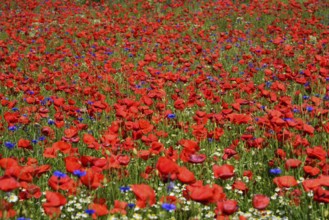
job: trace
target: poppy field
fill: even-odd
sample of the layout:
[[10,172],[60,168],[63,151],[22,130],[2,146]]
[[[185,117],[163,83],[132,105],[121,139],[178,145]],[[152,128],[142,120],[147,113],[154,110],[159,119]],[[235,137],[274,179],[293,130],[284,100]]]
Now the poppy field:
[[39,219],[185,219],[193,220],[215,219],[329,219],[329,2],[324,0],[149,0],[113,1],[63,0],[5,0],[0,3],[0,219],[34,220]]

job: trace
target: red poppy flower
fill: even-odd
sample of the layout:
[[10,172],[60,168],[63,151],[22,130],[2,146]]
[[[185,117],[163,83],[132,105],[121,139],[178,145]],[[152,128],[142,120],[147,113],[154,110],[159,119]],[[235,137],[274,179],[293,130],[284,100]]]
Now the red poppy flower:
[[179,168],[178,169],[178,174],[177,176],[178,180],[185,184],[190,184],[196,181],[194,174],[190,170],[185,167],[181,167]]
[[42,165],[36,168],[35,169],[35,176],[39,177],[43,174],[47,172],[51,169],[51,166],[47,164],[43,165]]
[[217,203],[217,207],[215,211],[216,215],[231,215],[237,211],[238,209],[238,205],[237,201],[233,200],[228,200],[224,201],[221,201]]
[[179,168],[177,164],[170,159],[169,159],[165,157],[160,157],[158,160],[156,167],[162,179],[166,180],[169,178],[170,178],[178,172],[178,168]]
[[6,218],[4,219],[12,218],[16,216],[16,211],[13,209],[14,203],[10,203],[3,199],[1,200],[0,201],[0,218]]
[[88,145],[93,144],[95,141],[96,143],[96,139],[91,135],[87,133],[86,132],[83,136],[83,142]]
[[308,166],[304,166],[303,169],[306,174],[311,176],[315,176],[319,174],[320,173],[320,169],[316,167]]
[[84,185],[90,189],[96,189],[101,186],[101,182],[102,182],[104,178],[103,174],[99,173],[92,169],[87,169],[86,171],[86,175],[85,175],[80,178],[80,180]]
[[199,151],[200,148],[197,142],[192,140],[189,140],[183,139],[179,141],[179,143],[183,148],[192,153],[197,152],[195,151]]
[[114,208],[110,210],[110,213],[113,214],[118,213],[122,215],[126,215],[127,212],[126,209],[128,207],[128,203],[126,202],[121,201],[117,200],[115,200],[114,203]]
[[150,148],[151,153],[157,155],[161,152],[162,152],[164,148],[163,144],[157,141],[155,141],[151,143],[151,150]]
[[281,159],[285,159],[286,157],[286,152],[282,149],[277,149],[276,153],[276,157],[277,156]]
[[188,160],[188,162],[193,163],[203,163],[206,159],[207,158],[205,154],[190,154]]
[[135,195],[137,200],[136,205],[140,208],[144,208],[147,206],[151,206],[155,204],[156,202],[155,193],[153,189],[148,185],[144,184],[141,184],[137,185],[132,185],[131,189]]
[[215,140],[219,140],[222,135],[224,135],[224,129],[222,128],[215,128],[214,132],[213,130],[213,134],[212,138]]
[[312,191],[313,190],[319,187],[320,185],[321,187],[321,180],[317,179],[307,179],[303,181],[302,184],[303,187],[306,192]]
[[234,176],[234,166],[227,164],[225,164],[221,166],[217,165],[214,165],[213,167],[214,177],[217,178],[224,179],[222,180],[228,179]]
[[151,156],[151,152],[148,150],[140,150],[138,153],[138,155],[141,159],[146,160],[148,160]]
[[252,204],[255,209],[262,210],[267,209],[265,208],[269,205],[270,201],[270,198],[264,195],[258,194],[253,197]]
[[166,157],[174,161],[176,161],[178,158],[178,154],[176,149],[175,151],[171,145],[169,148],[165,150],[165,153]]
[[329,203],[329,190],[326,190],[321,187],[317,187],[314,192],[314,198],[313,196],[314,201],[326,203]]
[[216,202],[225,200],[226,196],[223,192],[223,191],[222,187],[221,187],[216,184],[211,185],[207,185],[203,186],[202,181],[196,181],[195,183],[191,184],[186,187],[186,190],[183,191],[183,196],[187,199],[191,199],[195,201],[199,202],[203,204],[216,203]]
[[12,177],[8,176],[3,176],[1,177],[0,178],[0,190],[3,191],[8,192],[16,189],[20,187],[20,185],[18,181],[16,181],[16,179]]
[[52,146],[53,149],[61,151],[61,152],[66,154],[70,153],[71,149],[71,144],[68,143],[63,141],[57,141],[59,142],[55,142]]
[[329,187],[329,176],[327,175],[320,175],[319,178],[318,178],[321,183],[322,187],[323,186]]
[[118,155],[117,158],[117,162],[118,160],[119,164],[123,166],[127,166],[128,165],[130,161],[130,157],[126,155]]
[[196,142],[195,141],[182,139],[179,143],[183,148],[183,149],[180,155],[180,159],[184,162],[189,162],[191,155],[195,154],[200,149],[198,143]]
[[248,192],[248,188],[244,182],[237,180],[233,183],[232,188],[233,189],[241,190],[243,193],[247,193]]
[[41,190],[39,186],[33,184],[29,184],[25,182],[22,182],[21,185],[21,187],[25,189],[25,191],[21,191],[19,194],[19,198],[23,200],[29,199],[32,198],[38,199],[40,198],[42,194]]
[[3,116],[7,123],[9,124],[13,124],[18,122],[19,117],[19,113],[17,112],[12,112],[14,113],[9,112],[5,112]]
[[165,203],[176,204],[180,202],[180,200],[175,196],[162,196],[159,201],[161,203]]
[[154,167],[148,166],[144,169],[146,170],[140,175],[145,179],[148,179],[151,175],[152,174],[154,169],[152,168]]
[[47,126],[43,127],[41,131],[43,135],[44,135],[51,138],[51,139],[54,138],[55,134],[54,130],[51,128]]
[[232,157],[233,156],[237,155],[238,153],[234,150],[229,148],[225,148],[227,149],[224,149],[224,155],[222,157],[223,160],[226,160]]
[[63,141],[67,141],[70,142],[75,143],[79,142],[80,139],[78,135],[78,129],[74,128],[69,128],[64,131],[64,136],[62,138]]
[[25,139],[20,139],[18,142],[17,146],[20,148],[32,150],[33,148],[29,140]]
[[18,166],[18,164],[17,160],[10,158],[4,158],[0,159],[0,166],[2,169],[6,169],[11,167]]
[[189,187],[189,186],[186,188],[188,193],[189,198],[195,201],[205,204],[209,203],[213,198],[213,189],[209,186],[198,186],[194,187],[194,186]]
[[63,177],[59,178],[56,176],[54,175],[50,177],[48,181],[48,185],[54,190],[57,191],[61,189],[61,190],[68,191],[72,194],[76,191],[76,183],[68,176]]
[[298,184],[294,177],[292,176],[282,176],[278,177],[275,177],[273,180],[274,183],[280,188],[286,188],[293,187],[297,185],[298,185]]
[[174,103],[174,105],[175,109],[180,110],[184,110],[185,108],[185,101],[182,99],[178,98]]
[[152,131],[154,127],[149,121],[142,119],[140,120],[139,121],[139,127],[144,135],[145,134],[146,134]]
[[65,197],[61,194],[57,192],[46,191],[46,202],[42,204],[43,207],[45,212],[48,216],[55,217],[53,216],[57,217],[59,216],[61,212],[60,207],[64,206],[65,205],[67,201]]
[[45,148],[43,153],[43,157],[48,158],[56,158],[57,156],[57,149],[56,149],[52,147],[47,147],[49,148]]
[[79,159],[75,157],[69,156],[64,159],[67,172],[73,173],[76,170],[81,170],[82,166],[82,165]]
[[298,168],[301,164],[302,162],[300,160],[296,159],[288,159],[287,161],[286,159],[285,166],[286,170],[289,170],[291,168],[296,169],[294,168]]
[[230,121],[234,124],[239,124],[237,125],[249,123],[252,119],[250,115],[239,114],[233,113],[234,114],[229,114],[228,117]]
[[303,131],[307,133],[308,134],[313,135],[314,133],[314,129],[315,131],[314,127],[310,126],[312,125],[304,124],[303,127]]
[[6,175],[14,177],[19,181],[21,181],[32,182],[35,171],[34,167],[30,166],[22,166],[16,165],[18,166],[13,166],[9,168],[6,169],[5,172]]
[[243,176],[248,177],[249,180],[252,180],[253,175],[252,171],[248,170],[246,170],[243,172]]
[[100,216],[103,216],[108,215],[109,212],[106,205],[105,204],[93,203],[89,205],[88,208],[95,211],[96,212],[92,214],[92,218],[95,219]]
[[306,149],[306,153],[308,157],[314,159],[318,159],[322,161],[325,161],[326,159],[327,153],[323,148],[322,146],[316,146],[313,148],[308,148]]

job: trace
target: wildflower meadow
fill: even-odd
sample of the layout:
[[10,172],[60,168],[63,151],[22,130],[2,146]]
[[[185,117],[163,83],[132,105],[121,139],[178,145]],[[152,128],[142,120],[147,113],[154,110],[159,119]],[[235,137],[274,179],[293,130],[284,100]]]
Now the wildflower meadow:
[[74,219],[160,219],[194,220],[213,219],[223,220],[282,219],[329,219],[329,0],[323,0],[53,0],[1,0],[0,5],[0,219],[30,220],[57,219],[69,220]]

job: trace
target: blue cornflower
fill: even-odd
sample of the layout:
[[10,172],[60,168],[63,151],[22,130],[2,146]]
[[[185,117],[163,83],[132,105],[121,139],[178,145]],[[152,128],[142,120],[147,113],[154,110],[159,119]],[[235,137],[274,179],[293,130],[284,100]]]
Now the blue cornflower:
[[48,125],[53,125],[55,123],[54,120],[50,119],[48,119]]
[[83,120],[82,116],[81,118],[80,116],[78,119],[79,122],[82,122]]
[[40,104],[42,105],[46,105],[47,103],[48,102],[44,99],[45,100],[41,100]]
[[89,214],[90,215],[94,214],[95,212],[96,211],[92,209],[88,209],[84,211],[86,212],[85,213]]
[[43,141],[47,138],[45,136],[41,136],[40,138],[39,136],[39,141]]
[[132,209],[133,208],[136,206],[134,203],[128,203],[128,207]]
[[33,144],[37,144],[38,142],[38,140],[34,139],[32,141]]
[[17,127],[15,126],[11,126],[7,129],[10,131],[14,131],[13,132],[17,130]]
[[130,189],[130,187],[128,186],[122,186],[121,188],[120,186],[120,191],[124,193],[128,192]]
[[13,149],[15,147],[15,143],[11,143],[13,142],[6,141],[5,143],[5,147],[9,149]]
[[304,95],[303,98],[304,99],[306,100],[309,99],[309,96]]
[[175,183],[173,182],[169,182],[168,187],[167,185],[167,190],[169,193],[174,189]]
[[163,203],[161,207],[167,211],[174,211],[176,208],[177,207],[173,204],[167,203]]
[[73,173],[74,175],[79,177],[80,178],[86,175],[86,171],[80,170],[74,170]]
[[270,169],[269,173],[270,171],[270,174],[275,175],[280,175],[282,172],[280,168],[274,168]]
[[168,113],[167,118],[171,119],[175,119],[176,118],[176,114],[169,114]]
[[67,176],[66,174],[59,171],[54,171],[53,175],[59,178],[63,178]]
[[296,108],[294,108],[293,111],[295,113],[299,113],[299,110]]
[[309,106],[307,106],[306,109],[308,112],[312,112],[313,111],[313,107]]
[[20,217],[19,217],[15,220],[32,220],[30,218]]
[[266,86],[267,88],[271,87],[272,83],[268,81],[266,82]]
[[15,107],[11,109],[13,110],[12,111],[16,112],[20,110],[16,107]]

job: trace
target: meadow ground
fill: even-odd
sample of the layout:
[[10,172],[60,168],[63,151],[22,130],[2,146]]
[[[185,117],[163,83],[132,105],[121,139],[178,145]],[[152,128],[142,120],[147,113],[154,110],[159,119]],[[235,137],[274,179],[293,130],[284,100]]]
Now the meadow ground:
[[218,0],[156,0],[106,1],[102,2],[58,0],[3,0],[0,5],[0,218],[7,219],[242,219],[329,219],[329,118],[329,2],[322,0],[295,1],[259,0],[242,1]]

